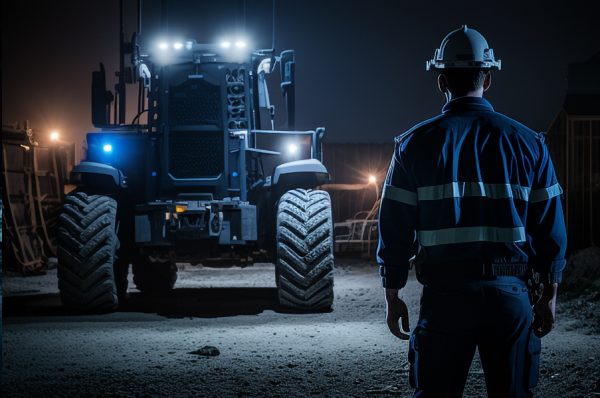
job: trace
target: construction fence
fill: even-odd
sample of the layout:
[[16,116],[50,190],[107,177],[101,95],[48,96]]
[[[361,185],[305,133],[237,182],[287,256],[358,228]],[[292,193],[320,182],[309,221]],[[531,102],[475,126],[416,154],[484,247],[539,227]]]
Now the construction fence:
[[562,110],[557,116],[549,130],[547,139],[559,180],[564,189],[565,218],[568,230],[569,253],[587,247],[600,244],[600,116],[583,116],[569,115]]

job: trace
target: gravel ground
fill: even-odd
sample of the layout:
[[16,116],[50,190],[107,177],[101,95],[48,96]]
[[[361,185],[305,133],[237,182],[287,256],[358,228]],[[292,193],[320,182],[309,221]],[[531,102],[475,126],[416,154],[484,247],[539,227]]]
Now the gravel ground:
[[[133,287],[129,303],[117,313],[88,315],[69,312],[61,307],[56,289],[56,272],[26,278],[11,276],[3,278],[4,286],[2,396],[107,396],[112,397],[149,396],[195,396],[218,397],[269,396],[293,397],[318,396],[350,397],[379,396],[411,396],[408,383],[407,344],[388,333],[384,320],[384,304],[375,267],[359,261],[340,259],[337,263],[335,310],[326,313],[306,314],[288,312],[277,305],[273,265],[262,264],[246,268],[216,269],[181,265],[176,290],[165,298],[144,299]],[[559,304],[557,329],[543,339],[541,378],[536,394],[540,397],[600,397],[600,337],[598,333],[598,297],[585,296]],[[477,358],[471,369],[464,397],[485,397],[483,374]],[[416,324],[420,286],[412,275],[403,295],[412,312],[411,326]],[[206,345],[216,347],[220,354],[211,358],[193,353]]]

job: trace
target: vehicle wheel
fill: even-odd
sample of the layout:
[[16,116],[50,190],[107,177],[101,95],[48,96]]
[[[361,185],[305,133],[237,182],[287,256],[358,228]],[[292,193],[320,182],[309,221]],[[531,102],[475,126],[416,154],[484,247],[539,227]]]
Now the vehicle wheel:
[[118,247],[118,239],[116,229],[116,220],[117,204],[115,200],[107,196],[101,195],[88,195],[82,192],[76,192],[66,196],[64,205],[58,221],[58,284],[61,299],[64,305],[73,308],[91,311],[102,311],[115,309],[118,304],[118,299],[113,267],[116,259],[116,251]]
[[167,259],[151,256],[141,256],[134,260],[132,265],[133,279],[136,286],[142,293],[163,293],[172,290],[177,279],[177,269],[176,264]]
[[334,266],[332,217],[331,212],[331,201],[328,193],[320,190],[293,189],[285,193],[280,199],[277,212],[276,237],[277,251],[276,276],[279,300],[282,305],[303,310],[320,310],[330,308],[333,302],[333,282]]
[[127,292],[128,288],[128,278],[129,264],[128,259],[124,259],[118,258],[114,266],[115,281],[119,303],[123,303],[127,300],[128,296]]

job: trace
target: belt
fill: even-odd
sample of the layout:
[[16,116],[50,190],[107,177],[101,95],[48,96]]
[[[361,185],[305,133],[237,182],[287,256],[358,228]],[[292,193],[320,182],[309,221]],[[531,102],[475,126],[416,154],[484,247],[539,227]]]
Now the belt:
[[472,281],[494,279],[499,276],[511,276],[522,277],[526,275],[530,268],[529,264],[525,263],[498,264],[496,263],[477,263],[466,264],[462,263],[460,264],[442,264],[432,265],[426,264],[416,265],[416,270],[417,278],[421,283],[425,283],[435,281]]

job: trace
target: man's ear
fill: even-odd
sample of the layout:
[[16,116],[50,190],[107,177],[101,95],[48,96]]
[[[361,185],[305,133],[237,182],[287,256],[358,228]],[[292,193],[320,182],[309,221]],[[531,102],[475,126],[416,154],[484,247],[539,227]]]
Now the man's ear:
[[491,71],[490,73],[489,71],[485,73],[483,85],[483,90],[484,92],[488,90],[491,84]]
[[444,94],[446,94],[448,90],[448,84],[446,78],[443,74],[439,74],[438,77],[437,81],[438,83],[438,89]]

